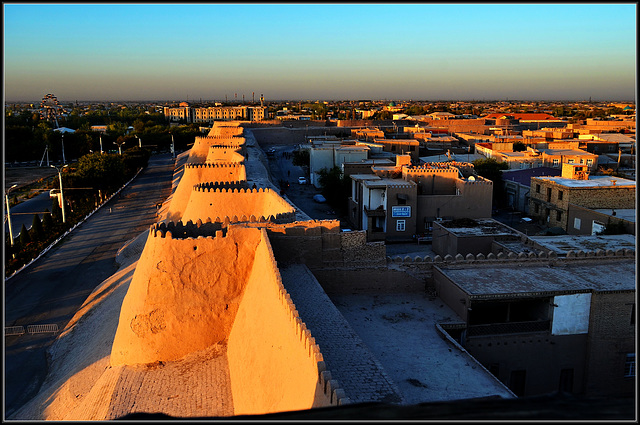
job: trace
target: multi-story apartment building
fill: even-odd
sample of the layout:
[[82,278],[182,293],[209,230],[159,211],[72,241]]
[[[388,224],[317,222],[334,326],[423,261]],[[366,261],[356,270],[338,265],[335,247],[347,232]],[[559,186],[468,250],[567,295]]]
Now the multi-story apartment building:
[[223,106],[201,107],[195,108],[182,104],[178,107],[164,107],[164,116],[171,121],[179,121],[183,120],[189,123],[213,123],[214,121],[227,120],[261,121],[266,118],[267,108],[262,106]]
[[561,177],[535,177],[531,178],[529,214],[551,227],[560,227],[567,232],[570,225],[568,221],[569,211],[572,204],[579,206],[593,209],[602,208],[635,208],[635,181],[611,176],[590,176],[586,165],[564,163],[562,169]]

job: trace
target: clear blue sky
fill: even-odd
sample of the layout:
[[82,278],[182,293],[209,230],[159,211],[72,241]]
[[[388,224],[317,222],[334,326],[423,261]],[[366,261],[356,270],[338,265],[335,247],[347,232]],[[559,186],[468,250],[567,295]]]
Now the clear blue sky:
[[636,100],[636,4],[360,4],[191,4],[183,5],[161,4],[4,4],[4,80],[6,101],[39,100],[50,92],[63,100],[221,100],[264,95],[267,100],[395,99],[434,100],[474,99],[589,100]]

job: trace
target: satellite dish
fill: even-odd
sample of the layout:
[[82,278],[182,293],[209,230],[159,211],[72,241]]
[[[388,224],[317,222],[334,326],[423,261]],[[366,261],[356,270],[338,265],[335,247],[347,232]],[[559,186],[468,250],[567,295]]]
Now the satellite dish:
[[474,181],[476,180],[474,176],[469,176],[468,181]]

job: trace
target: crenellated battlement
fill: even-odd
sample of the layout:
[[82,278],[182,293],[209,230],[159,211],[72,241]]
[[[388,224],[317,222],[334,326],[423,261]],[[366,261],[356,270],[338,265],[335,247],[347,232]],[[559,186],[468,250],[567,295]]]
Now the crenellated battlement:
[[235,168],[244,167],[244,163],[234,162],[223,162],[211,163],[202,162],[198,163],[186,163],[185,166],[187,168]]
[[248,182],[245,180],[241,181],[221,181],[205,182],[197,184],[196,185],[204,187],[208,187],[214,189],[250,189]]
[[200,219],[195,223],[189,220],[186,224],[181,221],[175,222],[172,221],[168,222],[156,223],[150,226],[150,236],[156,238],[181,239],[197,238],[202,237],[217,238],[226,237],[228,229],[222,222],[214,222],[207,220],[204,224]]
[[193,186],[193,191],[204,192],[209,192],[218,193],[216,192],[249,194],[254,193],[272,193],[278,195],[269,187],[249,188],[246,182],[231,183],[207,182],[200,183]]
[[453,256],[449,253],[443,257],[438,255],[432,258],[431,256],[405,256],[403,257],[398,255],[393,257],[387,256],[387,263],[406,264],[410,263],[455,264],[505,263],[533,263],[554,260],[564,261],[581,260],[589,261],[596,259],[610,259],[635,258],[635,250],[626,249],[608,250],[603,250],[599,249],[594,251],[568,251],[565,256],[558,256],[556,252],[552,251],[542,251],[538,253],[532,252],[526,253],[522,252],[517,254],[513,252],[506,253],[502,252],[497,254],[491,253],[485,255],[481,253],[476,255],[470,254],[465,255],[459,254]]
[[206,145],[214,146],[215,145],[226,145],[234,147],[239,147],[243,146],[246,142],[246,138],[238,136],[225,136],[218,135],[214,136],[196,136],[196,141]]
[[458,184],[471,186],[478,185],[482,185],[493,186],[493,182],[491,180],[485,179],[481,180],[475,179],[477,180],[460,180]]
[[209,146],[209,155],[219,155],[224,154],[231,155],[234,153],[241,156],[244,149],[242,146],[219,145],[218,145]]

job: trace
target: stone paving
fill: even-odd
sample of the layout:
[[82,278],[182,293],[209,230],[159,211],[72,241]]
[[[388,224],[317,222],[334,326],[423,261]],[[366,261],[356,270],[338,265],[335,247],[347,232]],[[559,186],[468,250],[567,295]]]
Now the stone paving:
[[189,356],[181,361],[149,366],[124,367],[115,386],[108,412],[105,419],[109,420],[118,418],[130,413],[143,412],[147,413],[160,412],[175,417],[222,417],[234,415],[226,347],[214,347]]
[[280,268],[283,284],[291,296],[301,318],[319,346],[328,370],[329,370],[352,403],[381,402],[397,404],[405,403],[402,396],[395,385],[366,345],[353,330],[345,319],[331,301],[313,275],[305,265],[295,264]]

